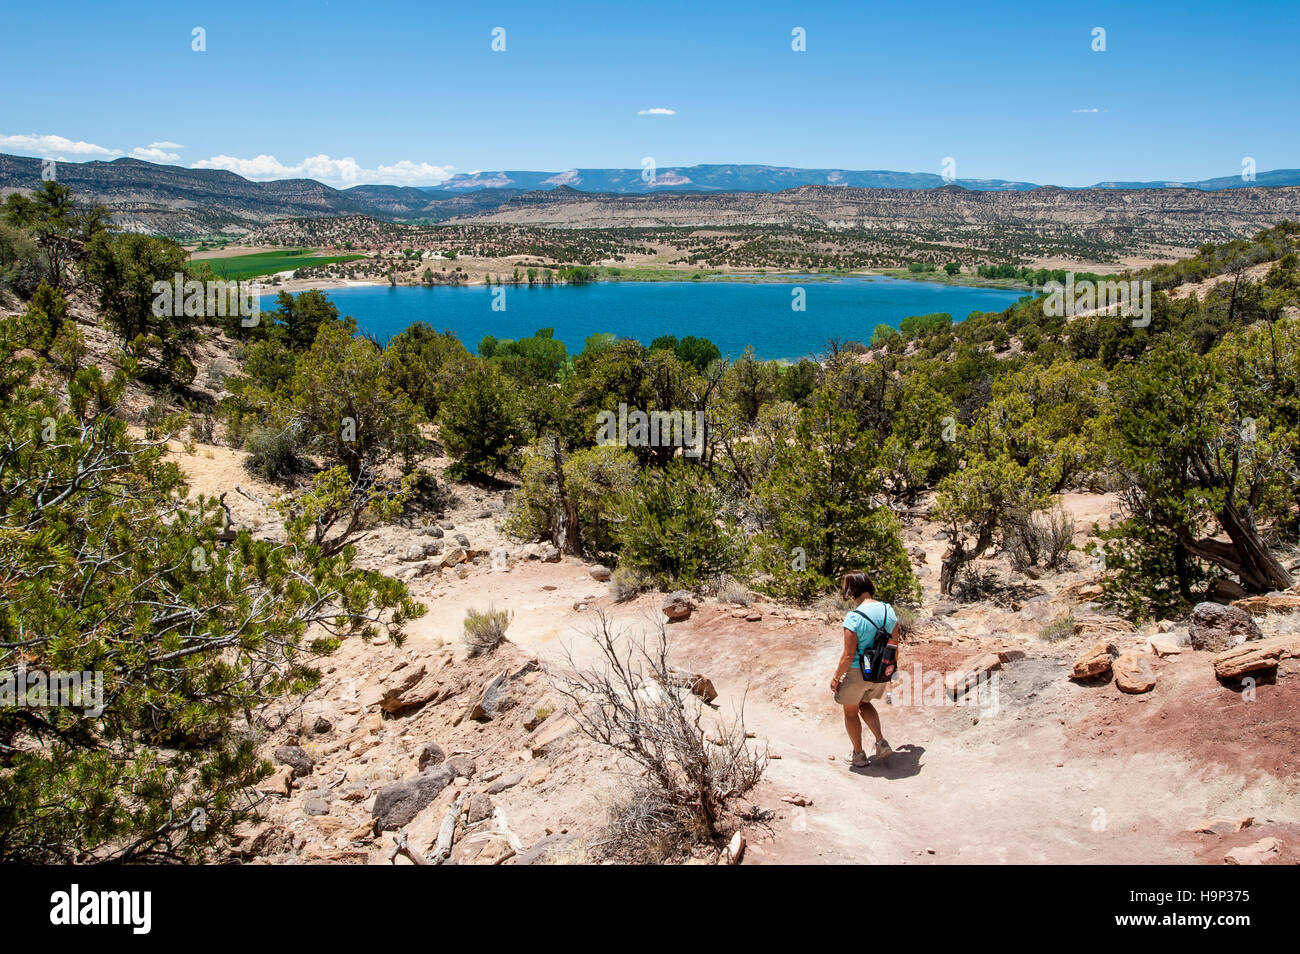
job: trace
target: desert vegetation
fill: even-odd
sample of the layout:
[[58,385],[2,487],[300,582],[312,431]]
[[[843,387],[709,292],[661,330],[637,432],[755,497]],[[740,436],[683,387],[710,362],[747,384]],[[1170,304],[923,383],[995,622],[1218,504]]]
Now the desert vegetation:
[[[1056,318],[1032,295],[999,314],[913,316],[865,342],[830,342],[819,360],[784,365],[747,354],[726,361],[703,335],[643,342],[594,334],[572,355],[548,328],[521,339],[486,338],[470,350],[451,333],[416,324],[384,343],[367,337],[322,292],[285,293],[249,327],[236,316],[157,314],[153,284],[210,275],[171,240],[109,230],[102,209],[81,206],[65,187],[49,182],[32,197],[10,196],[0,223],[0,290],[11,307],[0,328],[0,551],[6,600],[0,612],[0,666],[104,672],[106,709],[97,721],[78,718],[83,706],[0,710],[0,859],[29,861],[138,860],[211,857],[252,809],[249,793],[272,769],[256,754],[271,702],[308,693],[321,679],[320,661],[348,641],[401,640],[405,625],[426,611],[401,581],[354,564],[357,541],[453,488],[511,488],[503,526],[516,541],[601,564],[621,599],[651,589],[705,593],[745,607],[755,593],[794,606],[824,605],[847,570],[870,571],[882,598],[908,607],[921,592],[903,530],[926,517],[946,535],[940,592],[958,602],[980,596],[979,560],[1002,549],[1023,573],[1050,574],[1086,558],[1103,572],[1101,601],[1133,621],[1183,614],[1217,586],[1262,594],[1294,584],[1284,553],[1300,541],[1300,226],[1284,222],[1247,240],[1203,247],[1192,260],[1128,274],[1156,285],[1149,323],[1103,312]],[[743,726],[704,728],[698,704],[682,694],[663,645],[640,645],[633,666],[607,629],[597,634],[605,670],[574,667],[564,678],[582,731],[649,773],[612,828],[614,840],[725,838],[728,802],[755,786],[763,761],[745,747]],[[201,438],[245,451],[247,471],[275,484],[282,539],[262,539],[232,525],[224,502],[188,495],[168,444]],[[1117,494],[1123,511],[1091,554],[1075,554],[1061,495],[1095,489]],[[555,281],[590,281],[596,274],[572,263],[663,237],[607,232],[533,249],[556,260]],[[463,620],[477,666],[498,656],[511,616],[493,609]],[[621,410],[698,426],[609,440],[600,421]],[[802,267],[827,261],[787,256],[779,232],[744,261]],[[222,346],[234,365],[213,389],[198,387],[205,349]],[[456,247],[485,255],[485,237],[457,225]],[[1200,294],[1168,295],[1177,283],[1224,278]],[[424,466],[435,450],[451,459],[442,476]],[[638,700],[655,684],[662,690],[648,710]],[[199,810],[207,822],[198,839],[188,821]]]

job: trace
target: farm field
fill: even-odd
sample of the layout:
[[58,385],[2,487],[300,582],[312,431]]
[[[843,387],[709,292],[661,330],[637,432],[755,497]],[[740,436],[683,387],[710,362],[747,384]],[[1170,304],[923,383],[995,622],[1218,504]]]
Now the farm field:
[[274,274],[283,271],[317,265],[324,265],[354,261],[366,257],[362,255],[344,255],[328,256],[316,254],[316,249],[304,248],[278,250],[231,256],[207,255],[194,255],[191,260],[207,262],[218,277],[229,280],[239,280]]

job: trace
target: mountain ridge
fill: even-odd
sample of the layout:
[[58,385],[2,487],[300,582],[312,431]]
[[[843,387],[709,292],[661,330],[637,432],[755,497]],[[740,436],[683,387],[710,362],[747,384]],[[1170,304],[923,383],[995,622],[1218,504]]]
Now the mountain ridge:
[[[930,195],[942,207],[947,195],[1028,197],[1070,194],[1236,192],[1248,186],[1235,176],[1192,183],[1107,183],[1085,189],[1035,185],[1004,180],[945,180],[937,175],[880,171],[849,174],[842,170],[806,170],[766,166],[707,166],[668,168],[656,171],[656,180],[677,185],[650,188],[637,169],[595,171],[610,174],[601,180],[576,169],[569,173],[493,173],[455,177],[436,188],[365,184],[339,189],[310,178],[252,181],[228,170],[187,168],[124,157],[111,160],[58,163],[54,173],[84,200],[105,204],[118,228],[186,237],[247,233],[281,219],[362,215],[390,221],[428,224],[485,217],[525,207],[663,198],[673,204],[706,202],[765,204],[809,197],[834,205],[840,201],[859,204],[864,193],[887,197]],[[42,159],[0,154],[0,195],[38,188],[41,179]],[[1276,190],[1300,184],[1300,170],[1275,170],[1258,174],[1252,185],[1262,204],[1271,205]],[[726,180],[732,188],[686,188],[701,179],[711,183]],[[800,181],[811,173],[834,181]],[[605,192],[580,187],[604,185]]]

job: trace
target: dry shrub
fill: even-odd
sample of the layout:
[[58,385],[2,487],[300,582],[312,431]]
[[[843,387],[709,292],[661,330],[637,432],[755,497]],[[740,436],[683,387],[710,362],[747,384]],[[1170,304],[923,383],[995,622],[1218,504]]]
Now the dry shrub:
[[609,591],[616,602],[625,602],[634,598],[639,594],[650,588],[652,581],[648,575],[639,569],[625,565],[621,565],[613,571],[609,584]]
[[591,636],[599,653],[597,666],[580,669],[569,656],[565,671],[551,671],[552,685],[570,702],[569,709],[584,735],[620,754],[643,771],[633,777],[633,789],[614,811],[604,845],[609,854],[660,860],[694,844],[723,838],[728,802],[751,791],[766,767],[767,756],[750,749],[743,724],[743,700],[734,720],[723,719],[684,686],[683,672],[668,664],[668,640],[662,626],[651,640],[614,631],[606,614],[597,612]]
[[490,608],[485,611],[471,609],[467,612],[463,622],[465,638],[471,657],[487,654],[495,650],[505,639],[506,632],[513,615],[510,611]]
[[1042,566],[1049,569],[1056,569],[1063,565],[1071,548],[1074,531],[1074,521],[1059,504],[1054,509],[1016,514],[1009,518],[1005,544],[1010,553],[1014,565],[1020,569],[1032,566]]
[[745,607],[752,606],[753,598],[748,588],[741,582],[730,576],[725,576],[718,583],[716,589],[716,596],[719,601]]
[[1039,633],[1039,638],[1052,643],[1072,637],[1074,629],[1074,618],[1072,613],[1052,621],[1043,626]]

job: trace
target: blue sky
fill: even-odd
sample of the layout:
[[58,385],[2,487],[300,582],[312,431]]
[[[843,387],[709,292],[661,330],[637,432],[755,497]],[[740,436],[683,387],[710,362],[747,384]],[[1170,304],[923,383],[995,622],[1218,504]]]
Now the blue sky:
[[[80,2],[7,4],[0,36],[0,151],[78,160],[133,155],[177,164],[228,167],[257,179],[307,174],[337,186],[377,181],[429,185],[453,171],[638,167],[647,155],[661,167],[723,162],[935,172],[952,156],[957,176],[1079,185],[1114,179],[1195,179],[1240,173],[1243,156],[1254,157],[1259,170],[1300,167],[1299,74],[1293,66],[1300,2],[1176,3],[922,3],[492,3],[451,8],[425,2]],[[505,28],[506,51],[491,50],[493,27]],[[791,50],[793,28],[806,30],[806,52]],[[194,27],[206,30],[206,52],[191,50]],[[1095,27],[1105,28],[1106,51],[1092,50]]]

